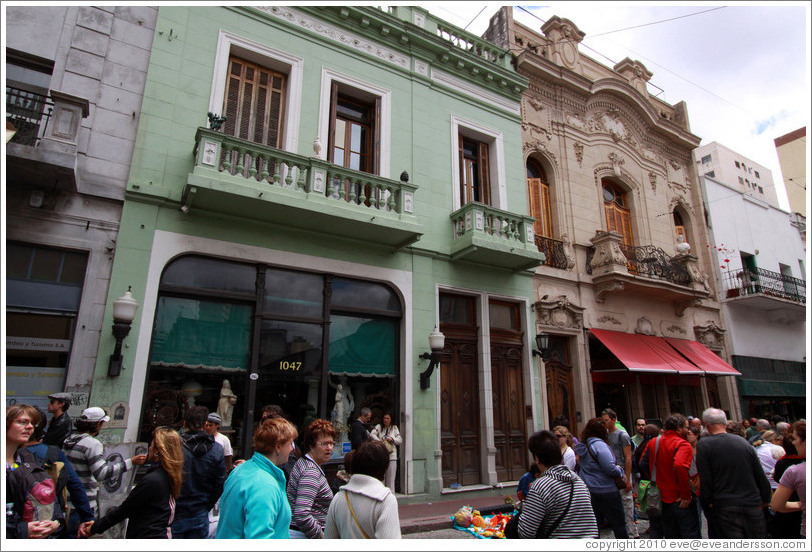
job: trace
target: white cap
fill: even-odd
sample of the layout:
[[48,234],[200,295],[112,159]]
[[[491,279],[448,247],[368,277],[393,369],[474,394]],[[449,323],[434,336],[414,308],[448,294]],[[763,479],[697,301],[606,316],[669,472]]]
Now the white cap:
[[82,420],[92,422],[100,422],[98,421],[108,422],[110,419],[102,408],[98,407],[91,407],[84,410],[80,418]]

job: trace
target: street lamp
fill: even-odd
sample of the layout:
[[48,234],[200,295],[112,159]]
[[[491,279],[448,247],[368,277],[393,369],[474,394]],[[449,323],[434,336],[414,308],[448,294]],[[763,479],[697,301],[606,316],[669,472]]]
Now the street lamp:
[[123,359],[122,352],[122,340],[129,334],[136,311],[139,305],[135,299],[131,296],[131,285],[126,292],[113,302],[113,315],[114,319],[113,330],[113,334],[116,340],[115,348],[113,353],[110,357],[108,368],[108,376],[113,377],[120,376]]
[[425,371],[420,374],[420,387],[423,391],[430,387],[430,381],[429,379],[435,368],[439,363],[441,359],[445,341],[445,336],[439,331],[437,325],[429,336],[429,342],[431,353],[423,353],[418,358],[430,361],[429,365]]
[[532,351],[532,355],[541,357],[542,361],[545,361],[549,359],[549,335],[543,332],[536,335],[535,340],[537,349]]

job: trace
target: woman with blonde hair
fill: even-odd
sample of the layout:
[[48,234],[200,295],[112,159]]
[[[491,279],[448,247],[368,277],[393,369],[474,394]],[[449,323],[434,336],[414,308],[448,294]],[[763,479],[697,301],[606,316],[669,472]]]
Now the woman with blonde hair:
[[298,435],[296,428],[288,421],[282,418],[271,418],[263,421],[254,433],[254,453],[251,459],[241,464],[230,473],[220,499],[220,515],[217,529],[216,538],[253,539],[263,538],[288,539],[291,511],[286,494],[286,478],[280,466],[286,463],[293,448],[293,441]]
[[105,516],[98,520],[85,522],[79,527],[79,536],[84,538],[104,532],[125,519],[129,519],[125,539],[147,539],[151,538],[172,539],[170,526],[174,518],[175,500],[180,493],[182,477],[183,459],[180,436],[174,429],[167,427],[158,427],[154,431],[147,458],[154,465],[133,489],[121,505],[110,510]]
[[566,465],[572,472],[575,472],[576,466],[576,456],[573,449],[574,445],[573,438],[568,429],[564,426],[559,425],[553,428],[553,432],[561,449],[562,457],[562,464]]

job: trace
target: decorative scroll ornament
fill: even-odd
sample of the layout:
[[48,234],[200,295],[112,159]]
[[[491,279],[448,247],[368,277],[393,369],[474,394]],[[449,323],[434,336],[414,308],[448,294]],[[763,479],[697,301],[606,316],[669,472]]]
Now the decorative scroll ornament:
[[581,142],[576,142],[572,145],[574,150],[576,159],[580,168],[583,166],[583,162],[584,146]]
[[613,171],[617,177],[621,176],[622,172],[622,166],[625,162],[626,159],[614,152],[613,152],[608,155],[608,157],[611,162]]
[[724,335],[725,331],[717,326],[715,322],[711,320],[707,325],[701,326],[700,325],[694,326],[694,333],[698,342],[706,346],[712,350],[719,351],[723,348],[724,342]]
[[571,304],[566,295],[561,295],[556,298],[551,300],[540,300],[535,303],[536,317],[536,321],[538,325],[560,328],[579,329],[583,329],[583,313],[585,309],[576,305]]

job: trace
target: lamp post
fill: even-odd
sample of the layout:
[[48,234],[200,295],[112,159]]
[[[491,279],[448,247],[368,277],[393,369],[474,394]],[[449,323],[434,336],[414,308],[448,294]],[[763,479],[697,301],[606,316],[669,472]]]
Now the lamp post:
[[425,371],[420,374],[420,389],[425,390],[430,387],[430,377],[436,367],[439,363],[442,356],[445,340],[445,336],[439,331],[437,325],[429,336],[429,342],[431,353],[422,353],[419,358],[430,361],[429,365]]
[[131,285],[126,292],[113,302],[113,315],[114,319],[113,332],[116,342],[114,351],[110,358],[108,366],[108,377],[115,377],[120,376],[123,359],[122,352],[122,343],[124,338],[129,334],[136,311],[139,306],[137,302],[131,295]]
[[532,351],[532,355],[541,357],[542,361],[545,361],[549,359],[548,355],[549,353],[549,335],[543,332],[536,335],[535,340],[537,349]]

